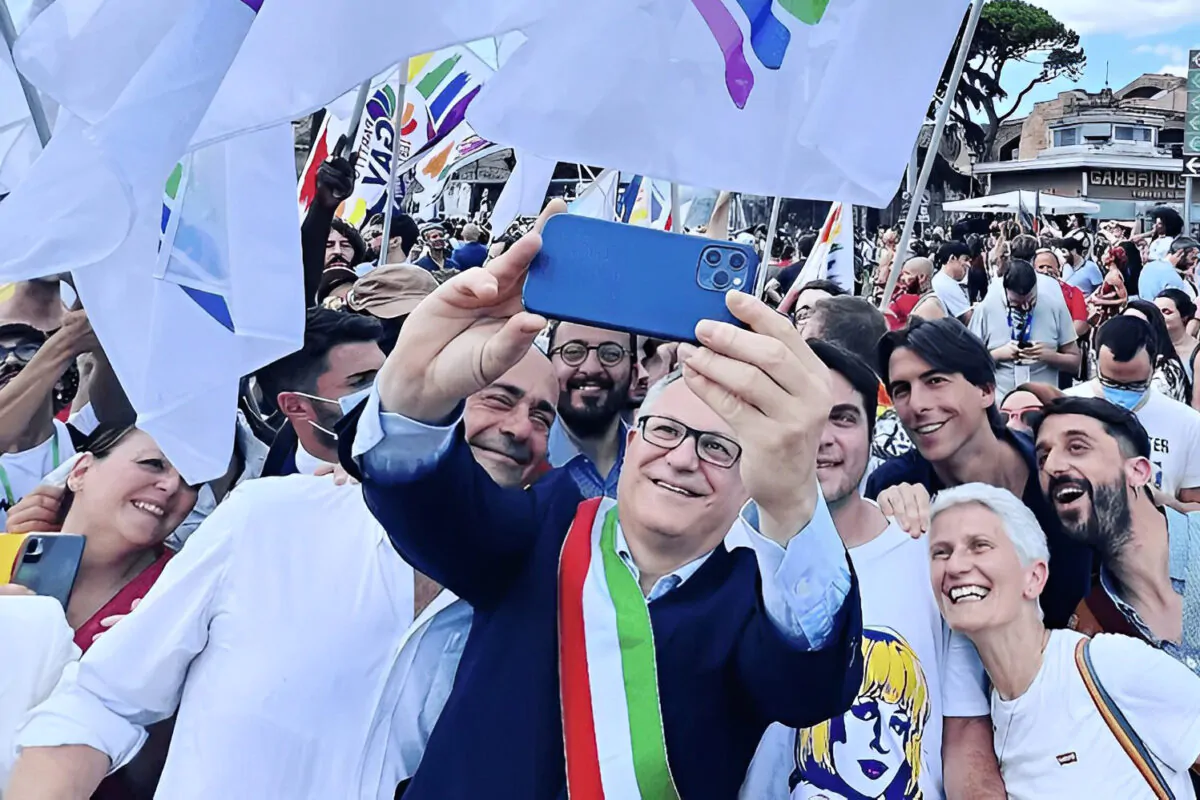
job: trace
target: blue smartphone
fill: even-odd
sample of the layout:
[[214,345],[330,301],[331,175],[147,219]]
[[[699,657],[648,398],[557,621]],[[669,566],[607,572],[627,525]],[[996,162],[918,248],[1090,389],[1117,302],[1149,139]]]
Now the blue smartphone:
[[751,246],[560,213],[549,219],[542,234],[542,249],[531,265],[522,291],[525,309],[548,318],[636,333],[668,340],[695,342],[695,326],[701,319],[709,319],[743,325],[726,309],[725,293],[730,290],[754,292],[760,261]]

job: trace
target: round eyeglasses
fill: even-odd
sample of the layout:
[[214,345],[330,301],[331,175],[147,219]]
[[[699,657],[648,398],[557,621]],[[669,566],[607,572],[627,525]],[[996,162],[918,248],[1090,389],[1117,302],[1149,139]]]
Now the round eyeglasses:
[[607,342],[597,345],[589,345],[580,341],[569,341],[550,351],[550,357],[558,355],[567,366],[578,367],[585,362],[590,352],[595,351],[601,365],[605,367],[614,367],[629,358],[630,353],[625,347],[613,342]]

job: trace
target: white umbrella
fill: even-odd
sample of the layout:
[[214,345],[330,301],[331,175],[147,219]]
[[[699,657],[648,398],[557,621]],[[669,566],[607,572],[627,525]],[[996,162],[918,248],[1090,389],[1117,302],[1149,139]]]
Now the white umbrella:
[[943,210],[950,212],[1004,213],[1017,214],[1022,212],[1031,213],[1036,209],[1043,214],[1061,215],[1078,213],[1092,214],[1100,211],[1100,205],[1078,198],[1066,197],[1026,190],[1018,190],[977,198],[943,203]]

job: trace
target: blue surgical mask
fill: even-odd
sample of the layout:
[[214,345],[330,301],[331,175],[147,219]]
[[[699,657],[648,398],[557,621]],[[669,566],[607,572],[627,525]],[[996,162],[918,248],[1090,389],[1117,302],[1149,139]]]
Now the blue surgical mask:
[[1141,403],[1149,388],[1135,389],[1125,388],[1101,385],[1105,400],[1127,410],[1132,411]]
[[343,414],[344,415],[348,414],[369,397],[373,388],[373,384],[347,395],[342,396],[338,401]]

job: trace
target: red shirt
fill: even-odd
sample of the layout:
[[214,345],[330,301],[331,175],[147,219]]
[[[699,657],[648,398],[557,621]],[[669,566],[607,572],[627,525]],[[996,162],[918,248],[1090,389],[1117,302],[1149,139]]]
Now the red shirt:
[[1059,280],[1067,307],[1073,321],[1086,321],[1088,317],[1086,302],[1083,292],[1078,288],[1063,281]]

